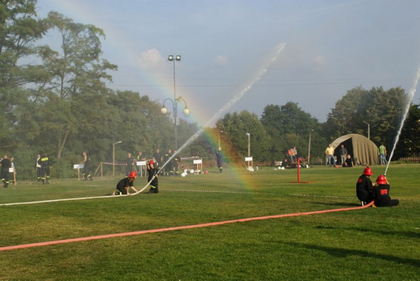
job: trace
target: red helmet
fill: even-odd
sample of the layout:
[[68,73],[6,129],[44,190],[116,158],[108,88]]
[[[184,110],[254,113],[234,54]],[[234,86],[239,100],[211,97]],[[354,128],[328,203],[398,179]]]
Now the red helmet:
[[364,175],[371,176],[373,174],[371,169],[368,165],[364,170],[363,173]]
[[135,171],[131,171],[129,175],[129,178],[136,178],[137,174],[137,172]]
[[154,164],[154,162],[155,161],[151,160],[150,159],[149,164]]
[[381,176],[380,174],[376,180],[377,183],[380,184],[387,184],[387,180],[385,176],[381,174]]

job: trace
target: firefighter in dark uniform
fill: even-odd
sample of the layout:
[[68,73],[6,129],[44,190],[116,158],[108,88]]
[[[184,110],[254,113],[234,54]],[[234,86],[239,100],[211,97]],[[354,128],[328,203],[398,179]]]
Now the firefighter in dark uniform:
[[396,206],[400,203],[398,199],[391,199],[389,195],[390,187],[389,183],[384,175],[380,175],[376,180],[376,184],[373,189],[374,205],[378,207],[385,207]]
[[157,169],[160,163],[161,165],[162,157],[159,149],[156,149],[156,151],[153,155],[154,165]]
[[37,154],[37,158],[35,162],[35,169],[37,178],[37,182],[40,182],[42,179],[42,171],[40,163],[41,155],[42,154]]
[[40,157],[39,163],[41,166],[41,175],[42,173],[41,179],[43,184],[47,183],[48,184],[49,184],[50,172],[50,161],[46,153],[45,152],[41,158]]
[[154,166],[155,162],[152,160],[150,160],[148,166],[147,164],[148,176],[148,182],[150,182],[151,180],[150,187],[149,193],[157,193],[159,192],[158,185],[158,171],[157,167]]
[[[179,170],[179,166],[181,161],[181,157],[180,154],[176,154],[176,155],[173,160],[173,165],[174,175],[177,176],[178,176]],[[174,151],[175,154],[178,151]]]
[[165,171],[164,175],[168,176],[173,174],[173,170],[172,167],[173,165],[172,160],[168,162],[168,161],[172,156],[172,152],[170,148],[166,154],[165,152],[164,159],[164,163],[166,163],[165,170]]
[[1,175],[2,181],[4,185],[4,188],[7,188],[9,183],[11,183],[10,174],[9,170],[12,166],[11,162],[7,155],[4,155],[3,160],[2,158],[0,162],[1,166]]
[[83,151],[82,154],[83,158],[84,158],[82,162],[79,164],[84,164],[83,171],[83,175],[82,175],[85,181],[89,179],[92,181],[93,179],[91,172],[91,163],[90,158],[87,153],[88,152]]
[[[146,159],[142,152],[140,151],[139,151],[137,156],[136,158],[137,162],[143,161],[147,160]],[[138,174],[140,174],[140,176],[144,176],[142,175],[145,174],[145,167],[144,165],[142,166],[138,166]]]
[[362,206],[372,201],[373,199],[373,186],[370,178],[373,174],[371,169],[370,167],[366,167],[363,172],[363,173],[359,178],[356,185],[356,193],[358,198],[361,202]]
[[137,176],[137,172],[135,171],[131,171],[128,177],[126,177],[120,180],[117,185],[115,190],[112,195],[122,195],[129,194],[129,190],[130,188],[134,190],[135,192],[139,192],[134,187],[134,180],[135,180]]
[[134,163],[135,162],[133,158],[131,153],[129,153],[127,154],[126,163],[126,176],[130,176],[129,175],[133,169]]
[[217,165],[218,167],[220,172],[224,171],[223,170],[223,164],[224,160],[223,159],[223,155],[221,149],[221,147],[219,147],[217,152],[216,153]]

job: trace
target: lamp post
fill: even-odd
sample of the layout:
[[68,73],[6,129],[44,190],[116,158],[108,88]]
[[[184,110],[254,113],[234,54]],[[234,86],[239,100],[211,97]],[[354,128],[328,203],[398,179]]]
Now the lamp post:
[[311,129],[310,131],[308,145],[308,165],[310,164],[310,160],[311,146],[311,133],[315,130]]
[[218,136],[218,148],[222,147],[221,146],[220,143],[220,136],[222,132],[223,134],[223,130],[220,130]]
[[[248,138],[248,157],[250,157],[250,133],[246,133],[246,134]],[[248,162],[248,166],[251,166],[249,164],[249,160]]]
[[183,112],[184,116],[189,116],[191,113],[187,106],[187,104],[185,100],[180,96],[177,99],[173,100],[169,98],[167,98],[163,101],[161,109],[161,111],[164,115],[165,114],[169,111],[168,110],[165,106],[165,102],[168,100],[172,103],[173,109],[174,122],[175,134],[175,150],[178,150],[177,130],[177,104],[182,101],[183,103],[184,101],[184,107]]
[[113,144],[113,176],[115,176],[115,145],[118,144],[122,143],[122,141],[118,141],[114,143]]
[[[185,107],[183,111],[184,115],[188,116],[190,115],[190,111],[187,107],[186,101],[180,97],[177,98],[176,93],[176,79],[175,62],[177,61],[181,61],[181,56],[176,54],[175,58],[173,55],[169,55],[167,60],[173,62],[173,81],[174,89],[173,88],[174,95],[174,99],[169,99],[172,103],[173,107],[174,127],[175,133],[175,150],[179,149],[178,148],[177,133],[177,119],[178,115],[177,110],[177,103],[181,101],[183,101],[185,105]],[[164,105],[165,101],[168,100],[168,98],[164,100],[161,110],[162,113],[165,114],[167,113],[167,109]]]
[[368,138],[370,141],[370,124],[365,121],[362,122],[368,125]]

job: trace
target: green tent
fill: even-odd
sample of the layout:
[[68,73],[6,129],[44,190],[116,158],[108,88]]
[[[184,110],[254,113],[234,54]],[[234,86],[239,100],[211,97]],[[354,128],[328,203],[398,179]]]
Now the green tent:
[[340,158],[339,151],[342,143],[347,150],[347,151],[353,158],[356,165],[377,165],[379,162],[379,150],[377,146],[371,141],[367,138],[361,135],[357,134],[349,134],[340,137],[333,141],[332,146],[336,149],[334,154],[338,159]]

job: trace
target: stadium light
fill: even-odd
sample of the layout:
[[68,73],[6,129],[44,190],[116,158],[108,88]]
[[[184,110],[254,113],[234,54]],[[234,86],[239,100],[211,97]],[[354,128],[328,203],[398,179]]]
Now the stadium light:
[[115,176],[115,145],[118,144],[122,143],[122,141],[118,141],[114,143],[113,144],[113,176]]

